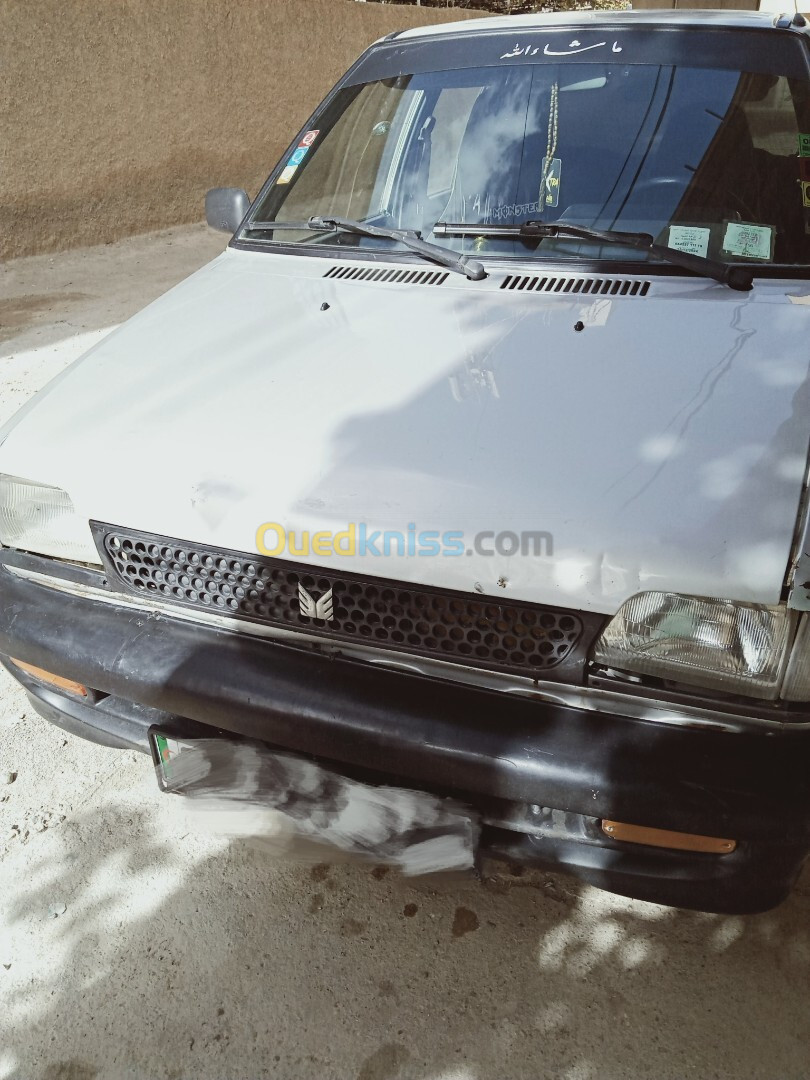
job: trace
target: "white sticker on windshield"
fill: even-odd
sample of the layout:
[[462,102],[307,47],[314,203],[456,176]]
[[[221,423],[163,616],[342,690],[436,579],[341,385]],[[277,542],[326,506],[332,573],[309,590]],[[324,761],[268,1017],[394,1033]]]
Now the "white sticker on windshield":
[[772,258],[775,228],[744,222],[728,222],[726,228],[722,249],[723,254],[752,259],[768,260]]
[[668,247],[690,254],[706,257],[711,233],[710,228],[691,226],[684,226],[672,225],[669,229]]

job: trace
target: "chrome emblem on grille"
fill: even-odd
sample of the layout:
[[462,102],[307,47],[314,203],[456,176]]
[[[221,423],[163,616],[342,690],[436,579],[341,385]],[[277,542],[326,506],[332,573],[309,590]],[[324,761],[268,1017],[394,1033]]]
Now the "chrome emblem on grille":
[[316,601],[300,582],[298,588],[298,600],[301,617],[312,619],[319,619],[327,621],[332,621],[334,617],[333,608],[333,592],[331,588]]

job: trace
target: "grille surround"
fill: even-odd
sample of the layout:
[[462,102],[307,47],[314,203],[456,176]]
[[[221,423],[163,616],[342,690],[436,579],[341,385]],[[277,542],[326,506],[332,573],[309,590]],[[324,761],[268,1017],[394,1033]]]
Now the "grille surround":
[[[211,547],[92,521],[91,526],[113,591],[155,599],[183,608],[212,613],[246,622],[346,642],[528,677],[581,683],[588,649],[605,620],[602,616],[488,596],[472,596],[468,594]],[[330,620],[302,616],[298,598],[299,583],[317,600],[332,588],[334,618]]]

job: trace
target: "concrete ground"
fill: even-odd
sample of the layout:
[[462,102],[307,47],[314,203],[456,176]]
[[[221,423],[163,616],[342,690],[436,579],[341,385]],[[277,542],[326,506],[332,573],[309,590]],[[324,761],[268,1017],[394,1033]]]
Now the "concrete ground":
[[[64,734],[35,716],[20,689],[0,672],[0,1080],[94,1080],[106,1078],[344,1080],[575,1080],[719,1078],[778,1080],[810,1077],[810,878],[806,874],[792,898],[776,912],[746,919],[686,913],[610,896],[556,875],[528,873],[518,877],[495,865],[482,883],[467,877],[413,880],[354,863],[303,865],[273,859],[253,848],[197,833],[183,819],[180,800],[158,794],[150,762],[140,755],[104,749]],[[0,273],[0,422],[89,343],[219,251],[224,238],[192,226],[67,254],[21,259]]]

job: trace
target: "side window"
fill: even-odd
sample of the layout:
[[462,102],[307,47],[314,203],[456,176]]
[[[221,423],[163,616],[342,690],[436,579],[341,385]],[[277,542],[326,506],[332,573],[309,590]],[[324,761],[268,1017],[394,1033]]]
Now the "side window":
[[442,90],[434,107],[435,125],[432,136],[430,165],[427,187],[428,196],[433,197],[449,191],[452,185],[460,143],[466,129],[472,108],[480,93],[480,87],[462,87]]

